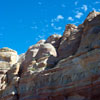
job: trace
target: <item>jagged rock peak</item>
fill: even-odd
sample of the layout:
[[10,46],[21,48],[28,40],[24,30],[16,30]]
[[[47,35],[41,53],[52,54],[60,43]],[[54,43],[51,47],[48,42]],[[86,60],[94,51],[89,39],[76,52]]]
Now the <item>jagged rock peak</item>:
[[70,29],[70,30],[75,29],[77,29],[77,26],[73,24],[67,24],[65,30],[66,31]]
[[100,15],[100,12],[93,11],[89,13],[87,17],[83,23],[83,25],[85,25],[89,22],[93,20],[96,16]]
[[0,51],[1,52],[13,52],[18,53],[16,51],[7,47],[3,47],[5,48],[1,48]]
[[99,12],[94,11],[90,12],[86,19],[89,21],[90,21],[95,17],[100,14],[100,12]]

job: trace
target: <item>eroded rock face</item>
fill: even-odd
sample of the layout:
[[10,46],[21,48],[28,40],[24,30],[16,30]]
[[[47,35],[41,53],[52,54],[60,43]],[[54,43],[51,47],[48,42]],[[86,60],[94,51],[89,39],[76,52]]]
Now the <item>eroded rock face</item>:
[[[67,25],[64,33],[62,37],[57,35],[54,35],[50,36],[45,42],[44,40],[40,41],[35,45],[31,46],[25,54],[19,56],[18,62],[11,64],[12,62],[11,57],[7,55],[9,50],[2,54],[1,52],[5,52],[5,49],[0,49],[1,56],[0,67],[1,69],[6,67],[10,68],[5,71],[7,72],[2,73],[3,76],[0,76],[1,88],[2,86],[0,93],[0,100],[100,100],[100,40],[100,13],[98,12],[93,12],[95,11],[91,12],[83,23],[77,27],[77,26],[70,24]],[[10,60],[7,59],[10,58]],[[1,74],[1,70],[0,71]]]
[[28,50],[25,54],[25,56],[24,65],[28,66],[28,64],[30,64],[35,58],[39,50],[41,45],[44,44],[45,40],[40,40],[38,43],[32,46],[30,46]]
[[80,44],[81,38],[81,29],[78,28],[74,25],[70,24],[69,23],[66,27],[65,31],[63,35],[58,49],[58,53],[59,59],[62,59],[75,54]]
[[49,43],[52,44],[57,50],[61,41],[61,35],[55,34],[54,34],[49,37],[48,38],[46,41],[46,43]]
[[36,45],[30,46],[26,53],[23,55],[25,55],[25,59],[23,61],[21,65],[21,68],[22,72],[20,73],[25,72],[26,72],[29,65],[33,65],[32,64],[35,60],[35,56],[36,56],[39,50],[41,44],[44,44],[44,42],[38,42]]
[[55,48],[53,47],[54,46],[49,43],[47,43],[42,45],[41,45],[39,50],[36,56],[36,59],[39,59],[43,57],[53,55],[55,58],[57,55]]
[[77,54],[80,53],[86,52],[95,48],[99,48],[100,46],[100,13],[98,12],[91,12],[86,19],[83,24],[83,28],[84,26],[83,31],[83,32],[80,46],[78,50]]
[[4,47],[6,48],[1,48],[0,51],[0,90],[5,88],[6,85],[4,83],[3,85],[2,78],[5,77],[5,74],[13,65],[14,64],[17,62],[18,58],[17,52],[9,48]]
[[18,57],[17,52],[11,49],[7,48],[4,48],[0,49],[0,61],[4,61],[9,63],[12,64],[16,63],[18,59]]

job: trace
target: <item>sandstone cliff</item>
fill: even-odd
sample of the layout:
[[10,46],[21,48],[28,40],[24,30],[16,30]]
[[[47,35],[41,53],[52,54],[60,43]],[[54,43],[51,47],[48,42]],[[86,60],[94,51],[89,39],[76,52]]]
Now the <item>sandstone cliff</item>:
[[37,44],[33,45],[29,48],[25,54],[19,55],[18,55],[16,51],[13,50],[8,48],[4,48],[0,49],[0,100],[100,100],[100,13],[94,11],[89,14],[84,22],[80,25],[78,27],[74,25],[70,24],[66,25],[65,31],[62,36],[55,34],[49,37],[46,41],[44,40],[40,40]]

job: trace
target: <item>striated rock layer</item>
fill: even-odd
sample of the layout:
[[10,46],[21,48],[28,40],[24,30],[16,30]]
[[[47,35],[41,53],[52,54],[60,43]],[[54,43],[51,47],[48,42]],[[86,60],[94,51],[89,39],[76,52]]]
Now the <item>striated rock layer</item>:
[[0,100],[100,100],[100,13],[94,11],[89,14],[84,22],[80,25],[78,27],[74,25],[70,24],[66,25],[65,31],[62,36],[55,34],[51,36],[45,41],[46,40],[41,40],[36,44],[30,47],[29,48],[26,53],[21,55],[17,55],[16,51],[13,50],[8,48],[4,48],[0,49]]

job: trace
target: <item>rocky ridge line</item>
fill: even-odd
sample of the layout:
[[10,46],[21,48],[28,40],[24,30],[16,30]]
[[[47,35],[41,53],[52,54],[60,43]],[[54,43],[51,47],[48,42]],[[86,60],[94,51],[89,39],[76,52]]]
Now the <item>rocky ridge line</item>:
[[92,11],[87,17],[83,23],[83,24],[79,25],[78,27],[72,24],[67,24],[64,32],[62,36],[55,34],[49,37],[46,41],[44,40],[40,40],[37,44],[30,46],[26,53],[21,55],[18,55],[16,51],[13,50],[8,48],[4,48],[0,49],[0,100],[100,100],[100,46],[100,13],[98,12]]

